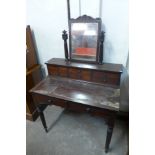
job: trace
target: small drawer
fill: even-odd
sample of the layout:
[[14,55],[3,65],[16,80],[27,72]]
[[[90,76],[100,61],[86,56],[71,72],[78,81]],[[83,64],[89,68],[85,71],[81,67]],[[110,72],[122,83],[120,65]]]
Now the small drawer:
[[68,77],[68,68],[64,67],[59,67],[59,76],[66,77]]
[[87,106],[83,105],[77,103],[69,102],[68,105],[68,109],[71,110],[79,112],[87,112],[91,109]]
[[54,98],[53,101],[53,105],[59,106],[65,108],[67,107],[67,101],[59,99]]
[[81,79],[86,81],[90,81],[91,79],[91,71],[89,70],[81,70]]
[[93,71],[92,80],[94,82],[106,84],[118,86],[120,83],[120,74],[111,72],[103,72],[95,71],[94,73]]
[[107,83],[107,79],[108,77],[104,72],[94,71],[92,77],[92,81],[95,82],[103,83]]
[[93,108],[93,111],[92,109],[90,113],[93,115],[98,116],[105,116],[109,114],[110,113],[109,110],[102,109],[98,108]]
[[39,95],[35,95],[35,97],[37,100],[37,104],[49,104],[58,106],[65,107],[63,108],[67,107],[67,105],[66,101],[60,99],[48,97],[49,96]]
[[104,76],[105,75],[109,78],[114,78],[119,79],[120,77],[120,73],[110,72],[104,72]]
[[95,107],[92,107],[88,105],[87,107],[87,105],[83,105],[71,102],[69,102],[68,105],[67,109],[68,108],[70,110],[78,112],[90,113],[90,114],[98,116],[105,116],[110,114],[111,112],[108,110]]
[[48,66],[50,65],[47,66],[49,75],[58,75],[59,73],[58,66]]
[[35,94],[34,96],[37,102],[37,104],[45,104],[43,103],[48,104],[46,103],[51,104],[52,104],[53,99],[52,101],[51,97],[46,96],[42,95]]
[[107,77],[107,83],[113,85],[119,86],[120,84],[120,73],[106,72],[105,74]]
[[68,73],[70,78],[76,79],[80,79],[80,70],[76,68],[69,68]]
[[120,85],[120,79],[118,78],[108,78],[107,80],[107,84],[118,86]]

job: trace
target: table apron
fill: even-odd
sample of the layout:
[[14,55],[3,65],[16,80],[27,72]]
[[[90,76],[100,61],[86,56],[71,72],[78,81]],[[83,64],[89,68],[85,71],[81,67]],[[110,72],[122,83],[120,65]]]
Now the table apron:
[[117,113],[116,111],[112,111],[107,109],[95,107],[89,105],[79,104],[81,103],[72,102],[61,99],[56,98],[47,96],[46,95],[36,94],[33,93],[32,95],[36,106],[41,105],[39,104],[43,104],[54,105],[59,106],[67,109],[70,110],[78,112],[86,112],[91,114],[94,115],[106,117],[106,116],[110,117],[116,114]]

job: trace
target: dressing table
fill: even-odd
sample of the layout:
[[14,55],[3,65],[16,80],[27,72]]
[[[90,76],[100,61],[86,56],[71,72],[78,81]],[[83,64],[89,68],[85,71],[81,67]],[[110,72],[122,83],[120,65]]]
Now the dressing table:
[[105,152],[108,152],[109,146],[113,131],[116,114],[119,110],[120,90],[120,80],[122,72],[122,68],[123,66],[119,64],[115,64],[105,63],[101,65],[95,64],[90,64],[75,62],[70,62],[63,59],[58,58],[54,58],[46,62],[48,72],[48,76],[31,90],[32,95],[43,125],[46,132],[48,131],[44,115],[42,109],[41,111],[41,106],[48,105],[54,105],[59,106],[65,108],[69,110],[80,112],[84,112],[99,116],[104,117],[107,122],[107,133],[105,145]]
[[94,18],[86,15],[80,16],[76,19],[70,18],[70,7],[69,0],[67,0],[68,12],[69,36],[69,51],[67,43],[68,36],[67,31],[64,30],[62,36],[64,43],[65,59],[59,58],[54,58],[46,62],[48,72],[48,76],[33,88],[30,91],[32,95],[39,114],[44,128],[47,133],[48,131],[45,118],[42,110],[42,106],[50,105],[54,105],[62,107],[73,111],[90,113],[90,114],[99,116],[104,117],[107,123],[107,132],[105,144],[105,152],[107,153],[109,149],[109,145],[111,140],[116,115],[120,108],[120,87],[121,75],[123,71],[123,67],[121,64],[103,63],[103,51],[104,33],[101,29],[102,25],[101,18]]

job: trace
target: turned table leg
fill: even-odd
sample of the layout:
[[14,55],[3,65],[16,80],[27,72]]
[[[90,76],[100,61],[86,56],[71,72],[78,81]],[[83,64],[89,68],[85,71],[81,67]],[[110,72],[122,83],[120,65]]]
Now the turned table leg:
[[42,110],[41,111],[41,106],[39,104],[37,107],[37,110],[39,114],[41,120],[44,128],[46,132],[48,132],[45,118]]
[[111,139],[113,131],[115,119],[113,115],[112,117],[109,117],[107,123],[107,124],[108,125],[106,138],[105,149],[106,154],[108,152]]

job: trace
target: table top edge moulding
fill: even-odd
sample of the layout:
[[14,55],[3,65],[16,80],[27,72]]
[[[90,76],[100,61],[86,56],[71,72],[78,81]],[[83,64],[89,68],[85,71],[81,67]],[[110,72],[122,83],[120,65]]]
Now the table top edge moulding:
[[48,61],[44,63],[47,65],[56,65],[68,67],[73,67],[78,68],[89,69],[103,71],[113,72],[122,73],[123,71],[123,65],[121,64],[105,63],[101,64],[103,65],[97,64],[92,64],[81,62],[66,61],[64,58],[53,58]]
[[107,110],[119,111],[120,89],[104,86],[104,88],[102,85],[94,83],[87,83],[84,81],[66,78],[62,77],[54,76],[47,76],[46,78],[32,89],[30,91],[31,93],[43,95],[51,97],[68,101],[86,105],[98,108],[108,109]]

